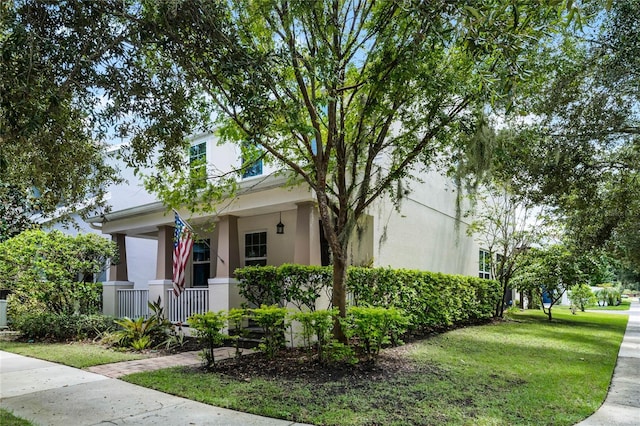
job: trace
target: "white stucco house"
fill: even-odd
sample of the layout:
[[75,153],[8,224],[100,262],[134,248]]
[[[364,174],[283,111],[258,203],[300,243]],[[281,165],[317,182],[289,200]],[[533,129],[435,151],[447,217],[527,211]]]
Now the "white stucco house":
[[[213,215],[192,215],[180,210],[181,215],[198,233],[186,272],[186,290],[177,301],[172,294],[173,213],[144,188],[130,170],[120,166],[127,182],[110,188],[109,195],[111,212],[88,219],[89,225],[117,242],[121,253],[121,262],[111,267],[105,287],[104,313],[133,316],[146,309],[146,300],[156,300],[160,297],[172,321],[183,321],[193,312],[200,310],[219,310],[239,306],[241,302],[234,277],[234,270],[245,265],[279,265],[285,263],[320,265],[329,263],[328,250],[318,215],[315,194],[305,185],[290,187],[285,185],[286,180],[270,165],[259,162],[239,179],[240,187],[237,196],[220,204]],[[380,198],[368,210],[364,226],[351,246],[351,263],[386,267],[419,269],[447,273],[488,277],[482,260],[483,252],[474,239],[466,234],[467,223],[455,213],[455,185],[436,171],[422,176],[422,183],[413,182],[397,208],[387,198]],[[240,147],[229,144],[219,145],[214,134],[203,134],[192,139],[191,157],[213,162],[218,170],[234,170],[241,165]],[[278,233],[275,226],[279,223],[284,224],[284,233]]]

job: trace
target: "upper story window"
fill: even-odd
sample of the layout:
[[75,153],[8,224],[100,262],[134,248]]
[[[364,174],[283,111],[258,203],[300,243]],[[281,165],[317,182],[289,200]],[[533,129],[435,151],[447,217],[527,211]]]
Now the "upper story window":
[[479,250],[479,277],[486,279],[491,279],[491,260],[490,253],[485,250]]
[[190,173],[190,177],[192,184],[199,188],[203,188],[206,186],[207,176],[207,172],[206,165],[207,161],[206,154],[206,149],[207,145],[205,141],[191,146],[189,152]]
[[191,166],[200,166],[206,163],[206,142],[203,142],[198,144],[190,146],[189,157],[189,162]]
[[267,232],[263,232],[245,233],[245,266],[265,266],[267,263]]
[[256,161],[250,166],[245,169],[243,174],[243,178],[253,177],[255,176],[259,176],[263,174],[262,159],[260,159]]
[[242,163],[243,170],[242,177],[246,178],[263,175],[263,164],[262,155],[263,153],[261,148],[255,144],[251,143],[247,143],[243,146]]

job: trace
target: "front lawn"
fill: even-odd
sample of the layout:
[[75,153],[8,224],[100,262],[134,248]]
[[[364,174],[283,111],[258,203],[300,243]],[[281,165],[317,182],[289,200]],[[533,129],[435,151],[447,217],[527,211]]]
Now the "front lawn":
[[[287,365],[242,365],[225,368],[225,373],[207,373],[197,369],[176,368],[126,376],[127,381],[210,404],[256,414],[321,425],[410,424],[460,424],[489,425],[537,424],[572,425],[594,412],[605,398],[627,321],[626,316],[604,314],[557,312],[553,322],[549,322],[540,311],[516,313],[513,320],[456,330],[385,352],[378,366],[369,371],[361,366],[313,374],[289,360]],[[246,357],[244,363],[263,363],[260,359]]]
[[100,345],[80,342],[62,343],[29,343],[13,341],[0,341],[0,350],[54,362],[77,368],[84,368],[92,366],[124,361],[134,360],[144,358],[144,355],[127,352],[118,352]]

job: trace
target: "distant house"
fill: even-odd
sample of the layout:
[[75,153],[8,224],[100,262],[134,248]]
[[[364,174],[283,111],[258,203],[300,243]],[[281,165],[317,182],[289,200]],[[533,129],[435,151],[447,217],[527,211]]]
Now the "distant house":
[[[330,263],[329,250],[318,215],[314,193],[304,185],[289,187],[273,167],[259,161],[239,179],[240,190],[235,198],[221,204],[216,215],[190,215],[185,211],[180,212],[198,234],[186,273],[186,290],[177,301],[171,293],[174,217],[163,204],[145,190],[133,174],[121,165],[128,183],[110,187],[111,212],[88,219],[89,224],[118,243],[121,253],[121,263],[112,267],[105,288],[105,310],[118,315],[129,309],[145,309],[141,300],[162,298],[173,321],[183,321],[194,310],[218,310],[238,306],[241,302],[234,277],[234,270],[245,265],[279,265],[285,263],[325,265]],[[467,223],[455,215],[455,186],[446,178],[433,171],[421,177],[424,183],[413,183],[396,208],[389,199],[381,198],[371,206],[351,245],[351,264],[415,269],[487,277],[482,250],[473,239],[466,234]],[[231,144],[219,145],[214,135],[206,134],[192,139],[191,159],[215,162],[216,169],[232,171],[241,165],[241,149]],[[279,222],[284,225],[283,233],[278,233],[276,226]],[[151,276],[147,283],[133,277]]]

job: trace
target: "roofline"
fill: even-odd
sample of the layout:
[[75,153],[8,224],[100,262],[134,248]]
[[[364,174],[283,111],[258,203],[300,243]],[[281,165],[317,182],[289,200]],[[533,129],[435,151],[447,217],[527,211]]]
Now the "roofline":
[[[160,201],[156,201],[151,203],[140,205],[87,218],[85,221],[90,224],[94,224],[101,223],[105,221],[112,221],[153,213],[168,211],[168,208]],[[239,189],[237,195],[247,194],[267,190],[284,186],[288,179],[282,172],[274,172],[266,176],[253,178],[241,181],[239,185]]]

